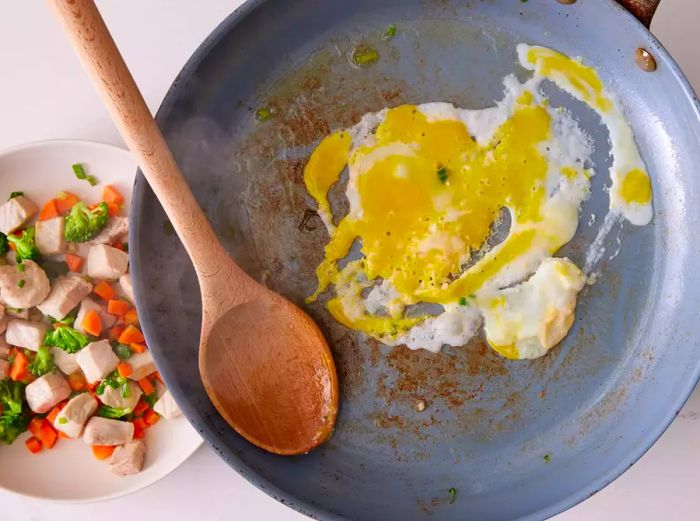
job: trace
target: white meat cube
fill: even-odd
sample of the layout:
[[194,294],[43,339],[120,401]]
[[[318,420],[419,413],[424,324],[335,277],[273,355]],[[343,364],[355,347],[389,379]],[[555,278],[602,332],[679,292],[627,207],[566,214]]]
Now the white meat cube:
[[107,313],[106,309],[95,300],[90,297],[86,297],[82,302],[74,323],[74,327],[79,331],[85,333],[85,331],[82,325],[86,314],[91,311],[96,311],[100,317],[103,329],[108,329],[116,322],[116,318],[114,315]]
[[0,380],[7,378],[9,376],[10,366],[8,360],[4,359],[0,359]]
[[10,349],[10,345],[5,341],[4,337],[0,337],[0,358],[4,359],[8,359]]
[[131,380],[127,382],[128,388],[127,397],[122,397],[121,390],[122,392],[121,386],[116,388],[106,385],[104,389],[103,394],[98,396],[101,402],[110,407],[121,409],[128,409],[133,410],[136,406],[142,394],[142,391],[138,383]]
[[85,376],[87,381],[92,383],[102,379],[115,369],[120,359],[115,355],[108,340],[101,340],[89,344],[77,353],[77,361]]
[[49,280],[44,271],[39,265],[29,259],[20,264],[0,266],[0,286],[2,302],[7,306],[26,310],[44,301],[49,294],[50,290]]
[[86,243],[90,245],[107,244],[111,244],[115,242],[115,240],[128,233],[129,227],[129,222],[128,217],[118,216],[110,217],[108,222],[104,229],[96,236]]
[[77,361],[77,353],[69,353],[58,347],[52,347],[51,350],[55,365],[66,375],[71,375],[81,369]]
[[47,299],[36,307],[44,314],[59,320],[63,318],[74,308],[78,305],[83,298],[90,294],[93,286],[78,275],[71,275],[67,276],[61,276],[55,279],[51,287],[51,291]]
[[134,353],[128,360],[133,370],[131,375],[128,377],[134,380],[139,380],[156,371],[157,368],[153,359],[149,351],[145,351],[142,353]]
[[97,409],[98,405],[97,401],[91,394],[86,392],[73,397],[59,413],[54,421],[54,427],[71,438],[79,438],[85,424]]
[[111,246],[104,244],[92,246],[88,252],[87,261],[87,273],[91,278],[114,280],[119,278],[126,273],[128,266],[128,255],[124,252]]
[[32,411],[39,413],[43,413],[48,412],[54,406],[68,397],[71,393],[71,389],[67,381],[62,374],[56,371],[43,375],[26,386],[25,391],[25,396],[28,404]]
[[142,468],[145,455],[145,444],[140,440],[135,440],[116,448],[111,457],[109,465],[110,470],[115,474],[119,476],[124,476],[139,473]]
[[134,427],[133,423],[94,416],[87,422],[82,439],[89,445],[121,445],[129,442],[133,439]]
[[6,235],[20,228],[32,218],[38,210],[37,206],[29,199],[23,196],[19,196],[9,200],[0,206],[0,231]]
[[135,303],[135,300],[133,288],[131,275],[130,273],[126,273],[119,278],[119,285],[123,294],[124,294],[131,303]]
[[36,247],[38,248],[42,255],[55,255],[66,251],[66,239],[63,234],[66,228],[66,220],[62,217],[55,217],[52,219],[48,219],[44,221],[37,221],[34,226]]
[[26,348],[37,351],[43,343],[45,334],[48,328],[45,324],[37,322],[32,322],[21,319],[13,318],[8,320],[5,338],[7,343],[13,346]]
[[182,414],[172,395],[168,389],[165,392],[154,405],[153,410],[167,419],[174,419]]
[[0,320],[0,334],[4,333],[6,330],[8,321],[8,317],[7,314],[1,317]]

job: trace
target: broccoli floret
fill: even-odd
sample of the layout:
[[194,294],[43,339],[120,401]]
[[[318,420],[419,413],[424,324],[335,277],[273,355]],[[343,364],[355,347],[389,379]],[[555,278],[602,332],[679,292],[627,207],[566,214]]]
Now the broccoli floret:
[[40,256],[39,250],[35,243],[35,228],[32,226],[25,229],[19,237],[12,234],[7,236],[8,242],[15,244],[17,262],[20,262],[26,260],[38,261]]
[[44,345],[47,346],[58,347],[70,354],[80,351],[84,347],[92,341],[84,334],[68,326],[60,324],[52,331],[47,331],[44,338]]
[[101,405],[97,411],[95,415],[105,418],[115,419],[119,419],[126,416],[132,412],[132,408],[116,408],[104,405]]
[[0,403],[4,411],[0,415],[0,442],[4,443],[8,445],[14,442],[17,437],[26,430],[29,422],[29,416],[24,406],[24,384],[20,382],[16,382],[6,378],[0,382]]
[[101,232],[107,224],[109,216],[107,204],[103,202],[93,209],[88,209],[84,202],[80,201],[73,206],[70,212],[66,217],[64,235],[66,240],[70,242],[85,242],[93,238]]
[[7,235],[3,234],[5,233],[0,232],[0,255],[4,255],[8,252],[9,248],[8,240]]
[[129,397],[130,391],[127,378],[120,375],[117,370],[115,370],[104,378],[95,391],[98,396],[101,396],[104,392],[106,385],[115,389],[120,388],[120,393],[123,399]]
[[36,376],[41,376],[52,371],[54,367],[53,357],[48,347],[42,345],[37,352],[33,361],[28,366],[29,371]]

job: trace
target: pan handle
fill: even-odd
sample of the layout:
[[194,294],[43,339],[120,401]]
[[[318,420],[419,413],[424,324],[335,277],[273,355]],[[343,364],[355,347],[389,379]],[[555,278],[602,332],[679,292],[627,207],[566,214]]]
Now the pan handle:
[[615,0],[628,10],[645,26],[649,28],[654,14],[661,0]]

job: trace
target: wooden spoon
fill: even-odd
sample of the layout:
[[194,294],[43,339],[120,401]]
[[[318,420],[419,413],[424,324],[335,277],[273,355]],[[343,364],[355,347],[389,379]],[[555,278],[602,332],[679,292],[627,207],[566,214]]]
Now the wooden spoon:
[[106,26],[92,0],[49,0],[116,124],[169,218],[194,265],[201,290],[203,314],[200,341],[199,369],[206,391],[219,412],[233,428],[253,444],[274,453],[288,455],[308,452],[330,436],[337,416],[338,396],[337,375],[330,350],[320,330],[310,317],[295,305],[253,280],[234,262],[223,248],[181,174]]

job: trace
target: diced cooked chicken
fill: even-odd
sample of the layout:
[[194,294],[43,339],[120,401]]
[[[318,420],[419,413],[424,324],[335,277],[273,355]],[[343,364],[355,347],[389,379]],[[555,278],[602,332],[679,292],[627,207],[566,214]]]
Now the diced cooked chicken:
[[98,396],[101,402],[110,407],[121,409],[129,409],[133,410],[135,408],[142,393],[140,386],[135,381],[128,381],[127,383],[128,387],[127,396],[123,398],[121,386],[117,388],[106,385],[102,394]]
[[51,351],[55,365],[66,375],[70,375],[78,371],[80,367],[77,361],[77,353],[68,353],[62,349],[57,347],[52,347]]
[[10,307],[26,309],[37,305],[44,301],[50,292],[50,282],[43,269],[31,260],[26,260],[21,264],[0,266],[0,296],[5,305]]
[[124,252],[111,246],[104,244],[92,246],[88,252],[87,261],[87,272],[89,276],[98,279],[104,279],[113,280],[118,279],[127,272],[128,264],[128,255]]
[[133,423],[94,416],[87,422],[82,439],[89,445],[121,445],[129,442],[133,439],[134,427]]
[[89,344],[77,353],[77,361],[85,376],[88,382],[95,382],[103,378],[115,369],[120,359],[115,355],[108,340],[101,340]]
[[82,300],[79,311],[74,322],[74,327],[79,331],[85,333],[85,331],[82,325],[84,319],[87,313],[91,311],[96,311],[100,317],[103,330],[112,327],[116,320],[115,316],[106,312],[106,309],[95,300],[90,297],[87,297]]
[[182,414],[172,395],[168,389],[164,393],[155,404],[153,408],[155,412],[167,419],[174,419]]
[[6,235],[20,228],[32,218],[36,213],[38,209],[36,205],[29,199],[23,196],[18,196],[9,200],[0,207],[0,231]]
[[71,389],[66,379],[58,372],[54,371],[43,375],[26,386],[25,391],[25,396],[28,404],[32,411],[36,413],[43,413],[47,412],[57,404],[67,398],[71,394]]
[[8,377],[9,376],[10,366],[8,360],[4,359],[0,359],[0,379],[4,379]]
[[5,338],[7,343],[14,346],[26,348],[37,351],[43,343],[45,334],[48,328],[45,324],[37,322],[32,322],[21,319],[13,318],[8,320]]
[[55,217],[52,219],[48,219],[44,221],[37,221],[34,226],[35,232],[35,239],[36,245],[42,255],[55,255],[66,251],[66,239],[63,234],[66,228],[66,220],[62,217]]
[[54,421],[55,428],[71,438],[79,438],[85,424],[97,409],[98,405],[97,401],[91,394],[86,392],[78,395],[72,398],[59,413]]
[[10,347],[10,345],[5,341],[4,337],[0,337],[0,359],[7,359],[9,355]]
[[126,273],[119,278],[119,285],[124,295],[128,298],[131,303],[135,303],[135,299],[134,294],[132,282],[131,275],[130,273]]
[[132,374],[128,377],[134,380],[139,380],[143,378],[157,370],[155,363],[149,351],[145,351],[142,353],[136,353],[131,356],[128,361],[132,368]]
[[115,474],[119,476],[124,476],[139,473],[142,468],[145,455],[145,444],[140,440],[135,440],[117,447],[114,451],[111,457],[109,465],[110,470]]
[[8,317],[9,316],[5,315],[0,318],[0,334],[4,333],[6,330],[7,329]]
[[54,280],[52,285],[50,294],[47,299],[36,307],[44,314],[59,320],[63,318],[85,298],[92,290],[92,285],[81,277],[76,275],[71,275],[67,276],[61,276]]
[[129,227],[129,222],[128,217],[119,216],[115,216],[110,218],[104,229],[96,236],[86,243],[90,245],[107,244],[111,244],[115,242],[115,240],[128,233]]

